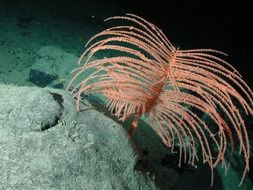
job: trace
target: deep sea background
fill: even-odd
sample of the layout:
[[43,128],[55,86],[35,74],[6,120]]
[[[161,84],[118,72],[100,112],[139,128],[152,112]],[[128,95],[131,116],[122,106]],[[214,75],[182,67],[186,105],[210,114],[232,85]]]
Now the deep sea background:
[[[208,48],[220,50],[228,54],[226,60],[238,70],[248,85],[253,89],[252,38],[253,33],[250,28],[253,24],[251,17],[252,11],[249,4],[242,1],[204,1],[200,3],[188,1],[134,0],[63,0],[59,1],[47,0],[0,0],[0,83],[11,84],[22,86],[32,86],[37,85],[29,79],[30,75],[30,69],[39,57],[38,51],[45,46],[53,46],[75,56],[79,57],[84,49],[85,42],[95,34],[110,26],[102,21],[106,18],[115,15],[122,15],[126,13],[133,13],[142,17],[161,28],[171,42],[177,47],[181,49],[187,49]],[[219,186],[215,186],[210,189],[226,189],[227,183],[234,180],[232,176],[223,182],[223,173],[219,176],[221,181]],[[250,183],[253,178],[252,169],[245,183]],[[243,186],[239,189],[253,189],[247,185]],[[252,137],[252,129],[249,129],[250,136]],[[252,118],[250,124],[248,127],[252,127]],[[237,185],[234,189],[238,189]],[[59,87],[64,88],[64,85]],[[193,179],[197,181],[200,179]]]

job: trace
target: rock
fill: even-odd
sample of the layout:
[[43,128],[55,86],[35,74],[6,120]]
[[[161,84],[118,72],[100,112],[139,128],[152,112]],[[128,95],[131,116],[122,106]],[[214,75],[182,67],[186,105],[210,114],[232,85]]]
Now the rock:
[[29,79],[28,80],[36,85],[40,87],[44,87],[48,85],[58,78],[58,75],[52,74],[45,72],[35,69],[30,69],[29,75]]
[[45,86],[57,88],[62,88],[66,87],[67,81],[69,81],[71,76],[68,74],[77,66],[77,62],[78,58],[72,54],[71,53],[67,53],[60,49],[56,47],[52,46],[45,46],[40,49],[37,53],[38,57],[36,61],[32,66],[29,73],[28,81],[29,81],[40,87],[45,87]]
[[153,180],[142,175],[142,173],[135,171],[134,167],[137,160],[137,156],[128,138],[124,129],[117,123],[96,110],[86,101],[79,113],[75,112],[75,106],[71,96],[64,91],[50,88],[24,87],[9,86],[0,84],[0,189],[23,190],[41,189],[52,190],[60,189],[63,190],[89,190],[104,189],[108,190],[113,189],[121,190],[130,189],[142,189],[153,190],[157,189]]

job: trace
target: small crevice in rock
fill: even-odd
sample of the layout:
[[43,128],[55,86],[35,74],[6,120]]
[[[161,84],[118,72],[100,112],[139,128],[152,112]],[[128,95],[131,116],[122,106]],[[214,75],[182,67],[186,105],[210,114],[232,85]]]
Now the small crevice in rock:
[[53,123],[47,124],[41,126],[41,131],[43,131],[48,130],[48,129],[53,127],[57,125],[59,123],[60,117],[56,116]]
[[63,104],[63,100],[62,95],[61,95],[57,93],[50,92],[50,93],[53,97],[54,99],[59,105],[62,109],[64,108]]

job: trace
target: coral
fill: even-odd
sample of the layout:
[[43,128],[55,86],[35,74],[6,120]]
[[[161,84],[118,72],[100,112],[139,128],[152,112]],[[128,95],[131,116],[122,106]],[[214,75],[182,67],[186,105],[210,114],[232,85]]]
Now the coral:
[[[233,154],[235,135],[240,145],[240,151],[244,154],[245,166],[242,181],[249,169],[250,146],[248,136],[240,108],[247,114],[253,115],[253,95],[251,90],[241,77],[237,70],[223,59],[226,54],[216,50],[206,49],[181,50],[174,47],[159,28],[140,17],[132,14],[127,14],[123,16],[116,16],[106,19],[106,21],[118,19],[132,25],[120,25],[109,28],[93,36],[88,42],[85,50],[78,62],[80,66],[73,71],[74,75],[68,86],[69,90],[77,100],[77,109],[79,109],[81,94],[102,94],[106,99],[106,105],[113,115],[123,121],[132,117],[133,119],[129,133],[133,135],[138,125],[139,119],[144,115],[149,120],[150,125],[161,138],[164,144],[173,149],[175,144],[179,144],[179,165],[183,162],[193,165],[200,155],[204,163],[208,163],[212,171],[221,161],[226,170],[227,166],[225,159],[228,153]],[[212,122],[209,126],[201,117],[203,112]],[[109,53],[107,57],[95,58],[103,54]],[[199,148],[202,154],[197,153]]]

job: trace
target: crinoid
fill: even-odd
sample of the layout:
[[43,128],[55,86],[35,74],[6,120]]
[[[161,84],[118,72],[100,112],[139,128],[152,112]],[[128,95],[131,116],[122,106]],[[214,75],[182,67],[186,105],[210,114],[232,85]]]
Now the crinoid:
[[[77,100],[77,109],[79,109],[81,94],[98,94],[105,97],[105,103],[109,110],[123,122],[131,116],[133,120],[129,134],[134,134],[141,116],[145,116],[153,130],[159,135],[166,146],[173,148],[176,141],[179,146],[179,166],[182,161],[193,165],[200,155],[204,163],[208,163],[212,171],[221,161],[226,168],[225,159],[227,152],[233,153],[234,142],[235,136],[239,143],[239,151],[243,153],[245,165],[242,181],[249,168],[250,147],[247,131],[239,108],[249,115],[253,115],[253,92],[242,79],[240,74],[233,67],[220,57],[226,55],[218,50],[206,49],[180,50],[174,47],[159,28],[140,17],[132,14],[127,14],[123,16],[117,16],[111,17],[105,20],[114,20],[125,21],[126,25],[120,25],[109,28],[93,36],[86,45],[86,49],[79,59],[79,67],[73,71],[74,75],[68,86],[69,90]],[[214,123],[208,126],[201,118],[200,112],[204,114]],[[95,58],[104,53],[107,57]],[[197,155],[197,145],[202,153]]]

